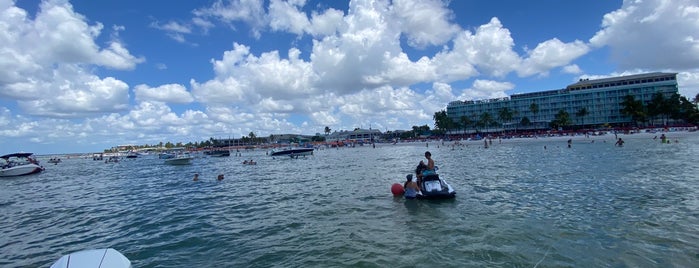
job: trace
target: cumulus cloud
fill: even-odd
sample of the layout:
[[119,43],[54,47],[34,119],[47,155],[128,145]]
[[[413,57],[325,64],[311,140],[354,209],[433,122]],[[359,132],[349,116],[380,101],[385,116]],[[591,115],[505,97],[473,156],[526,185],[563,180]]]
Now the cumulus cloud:
[[298,49],[290,49],[287,54],[287,58],[282,58],[277,51],[266,52],[257,57],[249,53],[249,47],[235,43],[233,50],[226,51],[220,60],[211,60],[217,78],[201,83],[192,80],[192,91],[196,99],[205,103],[233,103],[242,101],[250,105],[260,103],[269,105],[262,105],[275,111],[275,107],[284,107],[283,110],[288,111],[290,106],[285,105],[279,106],[280,99],[306,99],[315,93],[313,85],[315,74],[309,63],[302,60]]
[[203,22],[207,22],[211,19],[220,21],[230,26],[234,22],[240,21],[245,23],[250,26],[253,35],[259,37],[261,33],[267,26],[267,20],[264,5],[263,7],[264,1],[252,0],[230,0],[228,1],[218,0],[210,6],[194,10],[193,13],[196,17],[200,25]]
[[683,72],[678,73],[677,79],[678,79],[679,90],[680,94],[686,97],[691,100],[699,96],[699,69],[694,69],[696,70],[691,70]]
[[[27,112],[17,115],[0,106],[0,137],[19,137],[42,129],[41,123],[56,129],[71,129],[75,137],[95,135],[106,141],[115,136],[132,137],[137,134],[141,141],[159,141],[166,137],[233,133],[238,136],[254,131],[259,134],[322,132],[325,125],[338,130],[359,127],[402,129],[431,122],[434,112],[444,109],[448,102],[458,99],[482,99],[506,97],[515,84],[503,81],[509,77],[537,77],[557,73],[579,75],[589,66],[577,61],[582,56],[603,47],[609,47],[615,61],[626,70],[678,71],[681,92],[697,87],[699,10],[692,0],[668,1],[625,1],[621,8],[605,16],[602,27],[588,42],[547,37],[532,48],[516,48],[513,33],[496,17],[466,30],[456,23],[448,1],[374,0],[351,0],[346,11],[307,5],[305,0],[216,0],[212,4],[193,10],[191,20],[168,18],[150,25],[178,42],[203,38],[212,28],[222,26],[228,30],[248,29],[255,38],[265,37],[264,42],[285,36],[283,49],[253,48],[256,44],[236,38],[232,46],[209,59],[212,76],[192,78],[187,86],[170,81],[152,87],[139,80],[131,93],[127,84],[115,77],[99,77],[102,69],[132,70],[145,59],[133,56],[124,43],[118,40],[125,27],[113,26],[110,41],[95,43],[105,28],[75,12],[68,1],[44,1],[34,16],[9,1],[0,4],[0,97],[11,99]],[[170,62],[153,65],[164,74],[173,71],[179,66]],[[35,121],[23,116],[49,117]],[[193,104],[192,108],[182,111],[182,104]],[[657,51],[678,52],[658,56]],[[29,138],[43,141],[44,135]],[[72,119],[86,117],[82,123]]]
[[577,40],[571,43],[564,43],[555,38],[538,44],[535,49],[528,51],[528,57],[523,60],[522,64],[518,70],[519,76],[528,76],[536,74],[547,74],[549,70],[569,64],[573,60],[585,54],[589,51],[587,45],[582,42]]
[[562,71],[565,73],[572,74],[578,74],[582,73],[582,71],[579,66],[575,64],[571,64],[571,65],[564,66]]
[[492,18],[488,23],[478,27],[475,34],[468,31],[463,31],[455,38],[453,50],[437,56],[439,56],[449,59],[445,69],[455,66],[459,68],[456,62],[462,62],[466,67],[461,66],[465,72],[462,72],[463,78],[467,78],[476,75],[474,65],[481,72],[491,76],[501,77],[514,70],[519,66],[521,60],[517,54],[513,49],[514,42],[508,29],[504,28],[498,18]]
[[457,99],[462,100],[474,100],[487,99],[509,97],[505,92],[506,91],[514,89],[514,84],[507,82],[501,82],[489,80],[476,79],[471,88],[465,89]]
[[96,76],[83,74],[80,69],[74,66],[67,65],[54,71],[53,77],[45,81],[36,82],[18,83],[7,86],[8,91],[19,95],[27,95],[31,96],[18,101],[19,105],[27,114],[54,117],[77,117],[91,114],[123,111],[128,108],[128,84],[111,77],[102,79]]
[[401,31],[407,35],[409,45],[417,47],[424,47],[428,45],[439,45],[451,40],[452,36],[460,30],[460,27],[450,21],[453,16],[452,11],[446,7],[447,2],[432,0],[425,1],[405,0],[397,0],[392,2],[392,7],[398,20],[401,25]]
[[[74,12],[72,6],[66,1],[46,1],[41,3],[35,16],[30,16],[26,11],[11,4],[2,5],[0,12],[0,77],[0,96],[20,101],[18,103],[28,114],[55,117],[74,117],[79,115],[118,111],[122,111],[128,107],[128,84],[112,77],[101,78],[91,73],[92,66],[124,70],[131,70],[145,59],[135,57],[117,40],[110,40],[107,46],[102,48],[93,41],[99,36],[103,28],[101,22],[90,26],[83,16]],[[124,30],[116,26],[116,31]]]
[[311,34],[317,37],[336,34],[338,31],[342,31],[347,26],[344,21],[344,14],[342,11],[334,9],[329,9],[320,13],[313,11],[311,18],[311,24],[308,31]]
[[590,40],[590,44],[599,47],[607,46],[611,49],[613,58],[623,69],[640,68],[652,70],[665,69],[685,70],[699,68],[699,2],[692,0],[665,1],[661,0],[637,1],[625,0],[621,8],[605,15],[602,22],[602,28]]
[[270,21],[269,24],[272,30],[281,30],[290,32],[299,35],[303,34],[308,28],[310,22],[306,16],[306,14],[299,9],[304,5],[304,1],[289,1],[271,0],[269,6],[269,11],[268,16]]
[[177,84],[169,84],[163,85],[153,88],[143,84],[135,86],[134,91],[136,96],[136,100],[141,101],[157,101],[169,103],[189,103],[193,101],[193,97],[187,90],[184,86]]

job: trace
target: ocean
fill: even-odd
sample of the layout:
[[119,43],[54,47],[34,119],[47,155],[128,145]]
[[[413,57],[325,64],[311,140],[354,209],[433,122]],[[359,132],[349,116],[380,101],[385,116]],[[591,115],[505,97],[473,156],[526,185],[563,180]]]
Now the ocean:
[[[130,259],[134,267],[697,267],[699,258],[699,133],[669,132],[671,144],[662,144],[650,134],[618,135],[626,141],[623,147],[614,146],[614,135],[573,137],[570,149],[563,138],[516,139],[494,140],[490,148],[483,148],[483,141],[437,142],[321,149],[310,156],[296,159],[268,156],[265,150],[240,151],[241,155],[221,158],[198,157],[188,166],[169,166],[153,155],[111,163],[79,158],[64,159],[56,166],[39,157],[46,170],[40,174],[0,179],[0,267],[47,267],[64,254],[85,249],[113,247]],[[407,200],[391,195],[390,185],[404,182],[406,175],[412,172],[427,150],[431,152],[441,175],[458,192],[455,200]],[[242,165],[252,158],[258,165]],[[200,181],[192,181],[194,173],[200,173]],[[217,174],[225,174],[224,181],[216,181]]]

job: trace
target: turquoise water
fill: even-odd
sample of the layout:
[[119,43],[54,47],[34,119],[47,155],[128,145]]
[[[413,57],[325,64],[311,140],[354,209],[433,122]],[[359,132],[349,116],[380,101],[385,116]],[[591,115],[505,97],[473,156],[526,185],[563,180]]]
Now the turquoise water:
[[[197,158],[190,166],[167,166],[155,157],[128,159],[114,165],[88,159],[67,159],[55,166],[42,161],[47,171],[36,175],[0,179],[0,267],[47,267],[63,254],[84,249],[112,247],[126,255],[136,267],[486,267],[696,267],[699,263],[699,134],[685,133],[678,138],[680,143],[662,144],[644,135],[621,136],[627,141],[623,148],[613,147],[613,135],[593,138],[575,137],[569,149],[564,139],[504,140],[485,150],[479,141],[455,148],[441,143],[398,145],[319,150],[305,159],[270,158],[262,150],[242,152],[243,157]],[[391,183],[401,182],[423,156],[424,150],[430,150],[442,176],[457,190],[457,198],[445,201],[404,200],[390,195]],[[240,164],[245,159],[256,159],[256,166]],[[227,177],[219,183],[214,179],[219,172]],[[197,171],[202,181],[190,180]]]

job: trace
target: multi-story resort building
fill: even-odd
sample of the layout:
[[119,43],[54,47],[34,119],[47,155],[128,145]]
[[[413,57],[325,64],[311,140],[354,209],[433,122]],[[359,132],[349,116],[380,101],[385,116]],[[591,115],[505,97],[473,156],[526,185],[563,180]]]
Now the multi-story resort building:
[[[654,73],[642,74],[591,80],[583,79],[562,89],[518,94],[513,94],[511,97],[485,100],[453,101],[448,104],[446,112],[448,117],[458,124],[467,125],[458,132],[472,133],[478,130],[487,132],[491,131],[508,130],[545,129],[550,128],[549,124],[562,109],[570,115],[572,126],[582,126],[617,125],[632,123],[632,118],[621,113],[625,96],[630,95],[646,104],[650,102],[654,94],[661,93],[667,98],[679,91],[675,73]],[[488,126],[479,125],[475,122],[482,122],[484,117],[490,117],[492,122],[499,122]],[[504,116],[510,120],[503,120],[501,115],[503,110],[507,111],[512,116]],[[530,124],[521,124],[523,118],[527,118]],[[462,122],[472,122],[466,124]]]

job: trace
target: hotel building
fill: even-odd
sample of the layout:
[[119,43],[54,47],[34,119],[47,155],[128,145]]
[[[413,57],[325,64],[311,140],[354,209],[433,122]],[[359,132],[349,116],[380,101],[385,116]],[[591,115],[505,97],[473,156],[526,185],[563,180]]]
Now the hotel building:
[[[562,109],[569,114],[573,126],[596,126],[608,124],[613,125],[632,123],[631,117],[624,115],[620,112],[624,107],[621,103],[626,95],[631,95],[647,105],[655,93],[662,93],[667,99],[674,93],[678,93],[678,87],[676,73],[656,73],[650,73],[591,80],[583,79],[562,89],[544,91],[528,93],[514,94],[508,98],[467,101],[453,101],[448,104],[446,112],[448,117],[459,124],[464,116],[472,122],[478,122],[484,113],[488,113],[494,121],[498,122],[497,126],[491,127],[480,127],[480,131],[492,131],[521,129],[545,129],[550,128],[549,124]],[[500,122],[499,114],[505,107],[512,112],[512,119],[507,122]],[[461,131],[468,133],[476,132],[475,124],[471,124]],[[532,123],[525,126],[520,123],[525,116]],[[588,112],[585,116],[575,116],[582,108]],[[532,104],[539,108],[535,113],[531,108]]]

